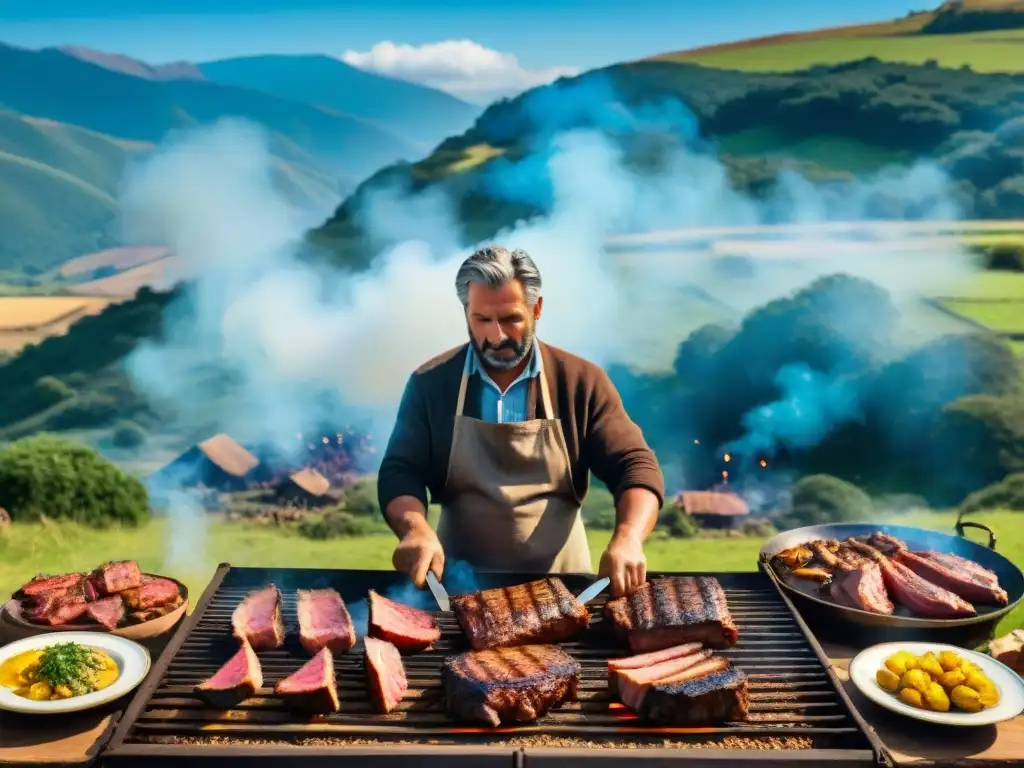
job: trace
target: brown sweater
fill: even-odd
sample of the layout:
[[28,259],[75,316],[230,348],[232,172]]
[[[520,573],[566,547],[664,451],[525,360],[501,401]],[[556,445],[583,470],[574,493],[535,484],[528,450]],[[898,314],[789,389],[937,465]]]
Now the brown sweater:
[[[555,412],[550,416],[561,419],[571,465],[574,486],[580,500],[588,493],[590,471],[609,488],[617,501],[622,492],[631,487],[645,487],[657,495],[660,505],[664,500],[664,479],[655,455],[647,444],[639,427],[630,419],[612,382],[600,367],[557,348],[538,342]],[[405,495],[417,498],[426,506],[428,489],[431,503],[443,503],[459,386],[469,348],[468,342],[427,362],[410,377],[404,392],[395,424],[378,475],[378,501],[383,511],[393,499]],[[479,419],[479,376],[470,376],[463,415]],[[537,418],[547,417],[539,400],[536,378],[530,386],[529,414]]]

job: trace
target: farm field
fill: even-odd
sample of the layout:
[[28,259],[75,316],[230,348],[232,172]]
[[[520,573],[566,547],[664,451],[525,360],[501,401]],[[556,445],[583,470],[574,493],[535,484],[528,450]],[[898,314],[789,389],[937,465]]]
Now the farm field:
[[819,34],[779,40],[753,40],[724,46],[658,55],[655,60],[698,64],[703,66],[752,72],[782,72],[802,70],[817,65],[837,64],[873,57],[886,61],[921,65],[929,60],[937,61],[940,66],[954,68],[968,65],[977,72],[1024,72],[1024,59],[1021,55],[1021,47],[1024,43],[1024,30],[1003,30],[962,34],[897,36],[888,34],[885,25],[879,25],[877,34],[841,36],[840,30],[824,30]]
[[966,299],[950,299],[942,301],[944,305],[953,311],[978,322],[998,333],[1024,333],[1024,299],[993,299],[978,301],[974,301]]
[[37,343],[50,336],[65,334],[72,324],[83,316],[97,314],[114,301],[116,297],[52,296],[2,296],[0,300],[0,351],[15,352],[30,343]]
[[[211,518],[205,531],[195,530],[189,520],[189,548],[176,562],[165,549],[169,531],[168,520],[157,520],[137,529],[94,530],[67,523],[13,525],[7,534],[0,536],[0,594],[8,595],[36,573],[88,569],[107,559],[136,558],[144,571],[163,573],[185,582],[194,600],[198,598],[220,561],[236,565],[275,567],[306,565],[328,568],[390,569],[395,538],[389,534],[314,542],[282,529],[223,522]],[[646,546],[650,569],[696,571],[754,571],[762,538],[742,538],[654,539]],[[995,511],[978,514],[972,518],[991,526],[999,537],[999,550],[1017,564],[1024,565],[1024,529],[1019,512]],[[899,515],[898,523],[951,532],[956,514],[944,512],[918,512]],[[610,532],[590,531],[590,544],[595,565],[608,539]],[[1024,625],[1024,606],[1011,613],[999,626],[1000,634]]]
[[718,150],[720,154],[744,156],[783,156],[816,164],[828,169],[853,173],[873,173],[889,165],[908,164],[913,160],[911,152],[889,150],[867,143],[844,137],[823,135],[808,138],[790,139],[769,128],[760,128],[741,131],[719,137]]

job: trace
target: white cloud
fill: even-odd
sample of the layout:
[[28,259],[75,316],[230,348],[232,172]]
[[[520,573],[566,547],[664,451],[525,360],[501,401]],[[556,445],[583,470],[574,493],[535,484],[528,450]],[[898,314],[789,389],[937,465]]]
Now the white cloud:
[[534,87],[550,83],[559,77],[577,75],[579,70],[573,67],[559,67],[532,69],[524,67],[514,55],[487,48],[470,39],[444,41],[417,46],[398,44],[388,41],[378,42],[367,52],[348,50],[340,56],[344,62],[361,69],[437,88],[469,101],[483,103],[507,96],[512,96]]

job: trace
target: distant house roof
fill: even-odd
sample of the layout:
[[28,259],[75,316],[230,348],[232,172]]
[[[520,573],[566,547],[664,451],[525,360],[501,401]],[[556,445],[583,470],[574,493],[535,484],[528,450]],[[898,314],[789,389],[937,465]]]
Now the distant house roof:
[[226,473],[236,477],[242,477],[260,464],[258,459],[226,434],[220,433],[198,444],[198,449],[213,463]]
[[749,508],[745,501],[736,494],[712,491],[692,491],[679,494],[678,502],[688,515],[698,515],[744,516],[749,514]]
[[307,468],[299,471],[289,476],[289,480],[296,486],[313,496],[323,496],[330,488],[330,482],[315,469]]

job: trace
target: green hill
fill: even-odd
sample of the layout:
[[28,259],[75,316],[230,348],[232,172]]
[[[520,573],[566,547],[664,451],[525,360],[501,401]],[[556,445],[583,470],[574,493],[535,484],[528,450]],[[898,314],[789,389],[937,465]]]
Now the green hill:
[[949,68],[969,67],[979,72],[1024,72],[1024,2],[1020,0],[958,0],[944,4],[935,10],[912,13],[903,18],[868,24],[770,36],[658,55],[651,60],[693,63],[706,66],[754,72],[790,72],[818,65],[830,65],[873,57],[892,62],[922,64],[932,61]]
[[321,55],[267,55],[220,60],[199,64],[198,71],[209,80],[228,85],[252,89],[297,101],[323,106],[341,113],[367,119],[385,126],[399,135],[422,146],[425,153],[443,139],[467,129],[481,109],[441,91],[363,71],[332,57]]

